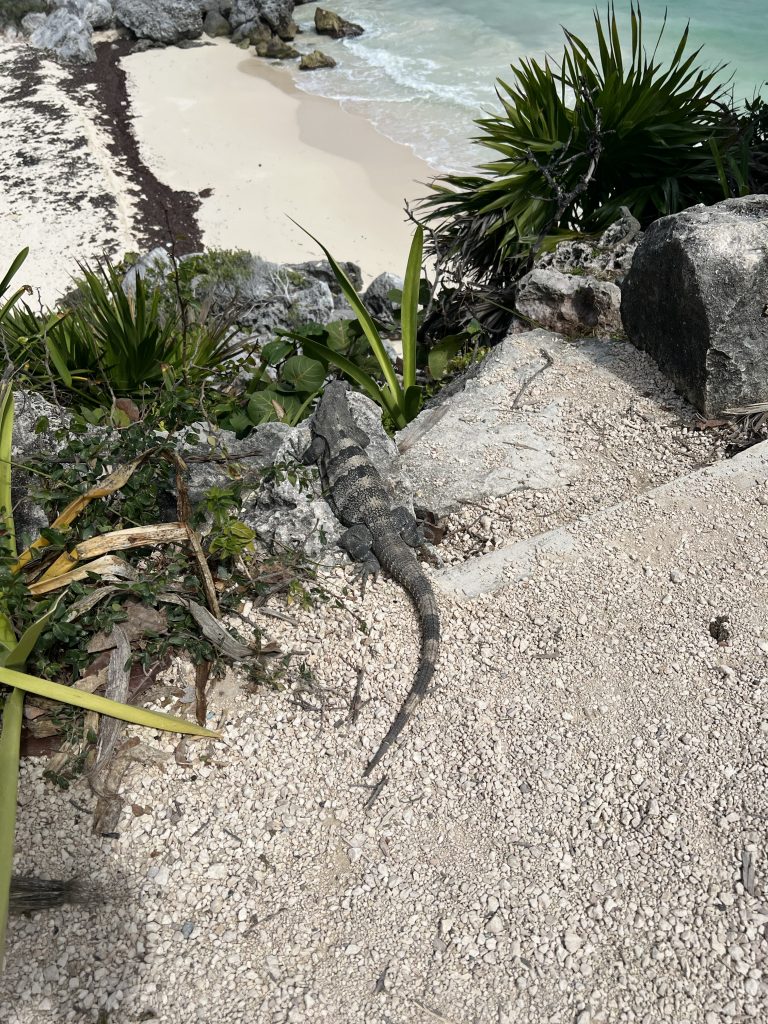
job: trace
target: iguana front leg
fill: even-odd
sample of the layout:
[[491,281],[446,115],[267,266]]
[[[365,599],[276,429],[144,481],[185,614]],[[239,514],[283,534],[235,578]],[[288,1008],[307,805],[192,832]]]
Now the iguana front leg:
[[364,597],[367,580],[369,576],[377,576],[381,569],[379,562],[372,550],[373,538],[370,530],[364,524],[358,524],[349,528],[343,533],[338,542],[339,546],[348,553],[353,560],[360,563],[358,575],[361,581],[361,595]]
[[310,465],[314,463],[318,463],[324,452],[326,447],[326,443],[322,437],[315,436],[301,457],[302,464],[306,465]]

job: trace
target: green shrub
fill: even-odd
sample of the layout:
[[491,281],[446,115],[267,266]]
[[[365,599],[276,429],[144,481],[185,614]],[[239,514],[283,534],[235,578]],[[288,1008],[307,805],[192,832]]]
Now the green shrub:
[[122,273],[107,259],[92,268],[83,264],[75,303],[56,314],[38,314],[23,302],[9,313],[0,327],[0,340],[7,356],[26,380],[44,388],[52,385],[78,396],[88,406],[108,404],[112,395],[139,398],[179,379],[190,385],[202,383],[219,365],[246,351],[228,326],[197,315],[201,311],[164,306],[168,296],[164,286],[149,283],[138,274],[133,295],[127,295],[122,286]]
[[595,11],[597,45],[595,53],[568,30],[561,63],[525,59],[512,69],[512,83],[498,81],[497,93],[503,111],[476,122],[483,131],[477,141],[497,157],[479,168],[484,174],[453,174],[437,180],[422,207],[427,222],[439,222],[436,245],[440,255],[473,282],[494,281],[502,287],[524,271],[532,250],[570,235],[600,231],[618,218],[621,206],[627,206],[642,224],[700,202],[711,203],[724,197],[717,160],[734,141],[722,103],[723,88],[716,81],[723,65],[705,71],[696,64],[700,49],[687,54],[688,29],[683,33],[671,59],[665,63],[656,57],[663,28],[650,56],[644,47],[641,13],[631,7],[631,44],[628,56],[623,56],[615,12],[610,7],[606,26]]

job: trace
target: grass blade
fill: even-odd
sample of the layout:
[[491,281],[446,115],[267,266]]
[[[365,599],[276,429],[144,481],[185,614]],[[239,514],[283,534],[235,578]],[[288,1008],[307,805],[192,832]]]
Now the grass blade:
[[12,873],[18,785],[20,741],[24,695],[21,690],[13,689],[5,700],[2,715],[2,730],[0,734],[0,973],[4,965],[10,884]]
[[417,316],[423,245],[423,228],[419,224],[414,235],[410,249],[404,281],[401,309],[401,333],[403,353],[403,388],[405,392],[416,383]]
[[168,714],[123,704],[68,686],[52,682],[11,669],[0,667],[0,683],[53,700],[119,719],[136,725],[190,735],[218,738],[219,734],[204,728],[194,723]]

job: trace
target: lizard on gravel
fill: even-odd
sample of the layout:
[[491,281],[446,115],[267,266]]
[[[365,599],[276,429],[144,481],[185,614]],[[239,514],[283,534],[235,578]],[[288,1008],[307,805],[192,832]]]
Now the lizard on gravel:
[[414,710],[426,692],[436,667],[440,636],[439,611],[432,587],[413,551],[424,543],[417,521],[405,507],[396,504],[385,483],[364,450],[371,439],[354,423],[347,400],[347,385],[337,380],[327,385],[312,419],[312,442],[303,457],[304,464],[317,463],[326,494],[338,519],[348,528],[338,543],[354,559],[362,563],[361,575],[363,580],[383,568],[410,596],[417,610],[421,634],[420,663],[412,686],[383,741],[365,769],[366,776],[373,770],[399,736]]

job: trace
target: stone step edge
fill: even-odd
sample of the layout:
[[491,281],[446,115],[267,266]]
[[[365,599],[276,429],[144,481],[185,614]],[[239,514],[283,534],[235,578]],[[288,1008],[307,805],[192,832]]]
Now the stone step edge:
[[[437,589],[456,597],[470,599],[496,591],[504,586],[529,577],[542,562],[571,562],[582,555],[584,546],[580,538],[584,533],[619,509],[646,504],[660,513],[663,509],[689,507],[693,510],[695,500],[715,482],[723,480],[736,489],[745,490],[768,481],[768,441],[762,441],[734,457],[684,475],[670,482],[634,495],[615,505],[607,506],[554,529],[517,542],[434,573],[432,579]],[[663,516],[659,515],[659,528],[663,531]]]

